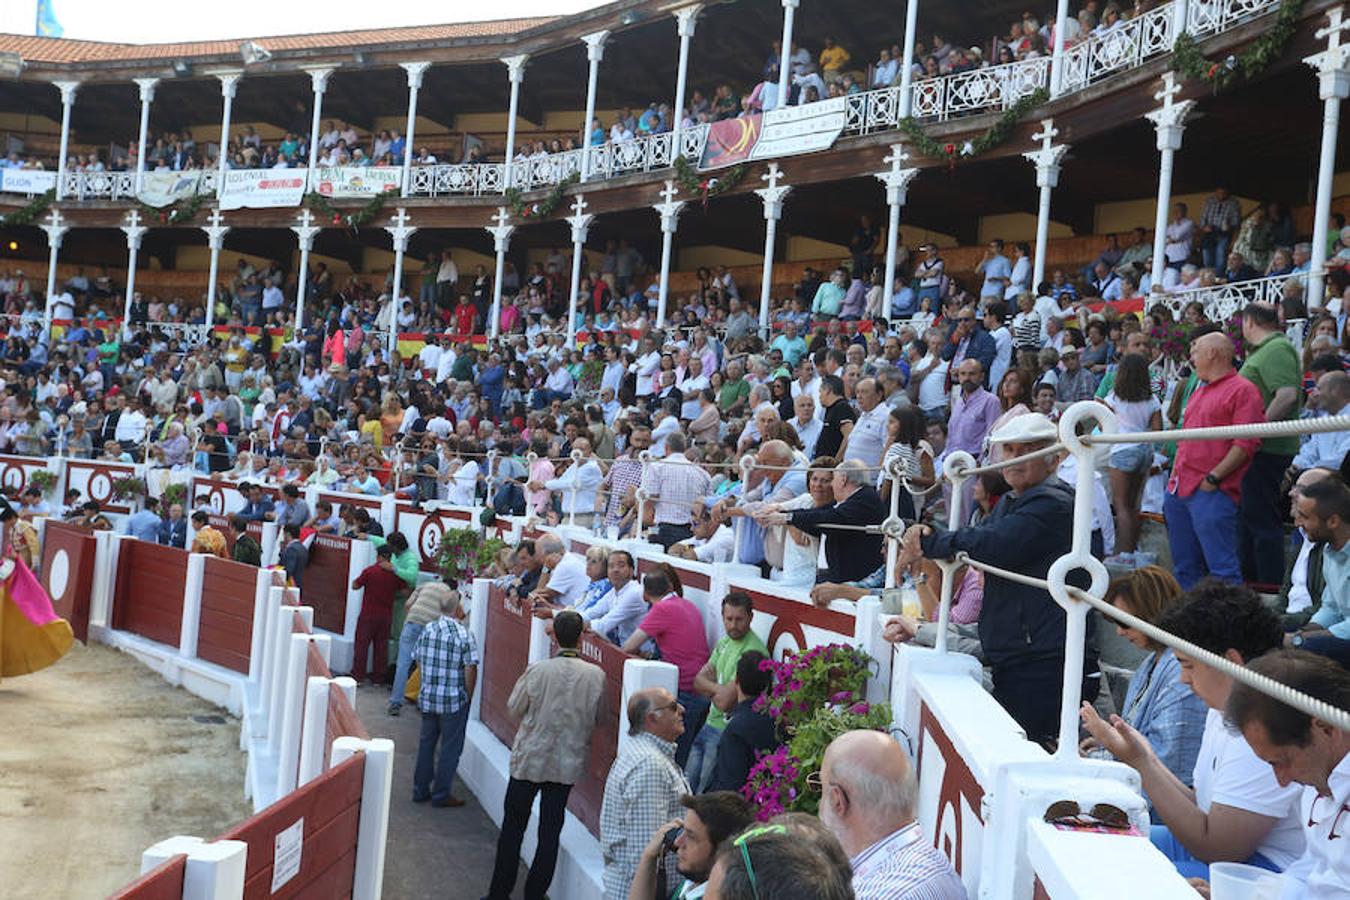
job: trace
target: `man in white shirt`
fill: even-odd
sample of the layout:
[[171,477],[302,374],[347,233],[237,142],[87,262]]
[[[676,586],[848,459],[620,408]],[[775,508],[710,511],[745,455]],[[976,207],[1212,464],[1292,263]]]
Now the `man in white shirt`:
[[448,335],[443,335],[441,339],[441,347],[435,371],[435,382],[440,385],[447,381],[450,377],[457,355],[453,347],[453,339]]
[[68,288],[63,290],[52,299],[52,319],[57,321],[73,319],[75,311],[75,301]]
[[642,586],[634,577],[636,573],[633,557],[627,551],[615,550],[610,553],[607,568],[607,575],[612,587],[594,606],[580,611],[590,630],[620,645],[631,635],[648,611],[643,595]]
[[1013,338],[1005,323],[1007,318],[1008,309],[1006,301],[991,301],[986,307],[984,318],[984,326],[987,332],[995,341],[995,356],[990,368],[990,387],[997,394],[1003,378],[1011,364],[1013,349]]
[[273,313],[280,309],[284,301],[283,291],[270,279],[265,279],[262,295],[262,308],[264,317],[269,319]]
[[533,600],[564,608],[574,606],[583,596],[591,581],[586,573],[586,562],[583,556],[567,551],[561,539],[554,535],[546,535],[536,543],[536,550],[548,572],[547,583],[533,592],[530,596]]
[[589,527],[593,522],[596,512],[596,494],[604,477],[587,438],[578,438],[572,442],[572,449],[582,454],[581,462],[573,462],[563,474],[538,486],[530,485],[531,490],[541,489],[560,493],[563,522],[571,524],[574,518],[576,526]]
[[418,355],[418,368],[424,371],[436,372],[442,351],[440,346],[433,341],[428,341]]
[[693,356],[689,358],[684,379],[677,385],[683,396],[683,403],[680,415],[681,419],[690,420],[696,419],[701,411],[699,395],[703,389],[710,387],[710,380],[702,371],[702,362],[701,357]]
[[735,547],[735,533],[729,525],[717,523],[704,502],[698,501],[693,508],[692,523],[694,537],[671,546],[670,555],[707,563],[721,563],[730,562]]
[[[1239,730],[1256,756],[1269,764],[1280,784],[1302,784],[1300,819],[1306,844],[1304,854],[1285,870],[1284,899],[1328,900],[1350,896],[1350,853],[1345,850],[1345,839],[1350,829],[1350,733],[1324,720],[1314,718],[1243,684],[1235,684],[1226,706],[1226,721]],[[1327,658],[1304,652],[1286,650],[1269,653],[1249,664],[1248,669],[1343,710],[1350,709],[1350,672]]]
[[551,403],[554,400],[566,401],[571,398],[574,388],[574,381],[569,371],[558,362],[557,358],[550,358],[548,362],[549,373],[545,382],[547,402]]
[[[1225,727],[1222,710],[1227,706],[1236,681],[1222,671],[1176,651],[1182,679],[1210,707],[1193,772],[1194,788],[1189,788],[1161,762],[1146,737],[1118,716],[1105,723],[1086,703],[1080,713],[1091,735],[1118,760],[1136,769],[1157,815],[1150,839],[1173,862],[1182,876],[1206,878],[1210,863],[1223,861],[1242,862],[1281,872],[1304,853],[1303,823],[1299,809],[1300,788],[1281,780],[1256,754],[1245,738]],[[1213,582],[1195,587],[1157,623],[1161,629],[1241,666],[1282,645],[1283,636],[1279,619],[1249,588]]]
[[810,393],[804,393],[796,396],[793,402],[795,418],[790,422],[803,446],[803,451],[808,459],[814,459],[814,450],[823,426],[822,421],[816,417],[816,402]]
[[641,345],[643,353],[636,362],[635,372],[637,376],[636,393],[637,397],[644,397],[653,394],[655,390],[655,374],[659,370],[661,355],[652,337],[648,336],[642,339]]
[[882,397],[875,378],[864,378],[855,385],[855,396],[861,412],[854,423],[843,423],[846,437],[840,449],[840,458],[860,461],[870,468],[879,466],[887,435],[887,422],[891,408],[882,402]]
[[122,448],[138,447],[144,443],[148,424],[146,416],[142,411],[140,401],[133,397],[128,397],[125,402],[125,407],[117,421],[114,438]]

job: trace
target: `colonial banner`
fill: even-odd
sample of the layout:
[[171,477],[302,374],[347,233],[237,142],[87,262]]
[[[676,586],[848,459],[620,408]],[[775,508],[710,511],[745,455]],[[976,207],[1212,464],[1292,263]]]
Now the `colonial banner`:
[[312,189],[327,197],[340,198],[371,197],[377,194],[400,191],[402,170],[396,167],[375,167],[343,166],[339,167],[321,167],[317,169],[316,180]]
[[220,209],[295,207],[300,205],[305,191],[305,171],[301,169],[237,169],[226,171],[223,189],[220,196]]
[[752,150],[750,158],[754,160],[768,159],[819,151],[830,148],[842,133],[846,123],[846,97],[837,97],[809,104],[773,109],[763,114],[763,123],[759,138]]
[[198,193],[202,175],[201,170],[180,172],[162,171],[144,172],[141,189],[137,196],[139,201],[149,206],[161,208]]
[[34,194],[41,194],[56,188],[57,172],[34,169],[6,168],[0,170],[0,191],[11,193]]

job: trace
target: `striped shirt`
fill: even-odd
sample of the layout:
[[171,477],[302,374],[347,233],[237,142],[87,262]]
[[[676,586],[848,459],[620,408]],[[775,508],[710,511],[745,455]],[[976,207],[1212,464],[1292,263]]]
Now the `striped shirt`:
[[657,525],[664,524],[687,525],[691,523],[693,503],[706,497],[711,491],[711,480],[707,472],[680,454],[650,465],[642,480],[642,487],[655,498],[654,521]]
[[426,626],[418,637],[413,653],[421,671],[421,684],[418,697],[419,709],[425,713],[448,714],[457,712],[469,702],[465,679],[465,668],[480,664],[473,634],[459,622],[447,616],[442,616]]
[[605,526],[617,525],[623,517],[623,503],[629,489],[639,487],[642,479],[642,463],[637,459],[629,457],[620,457],[614,461],[607,476],[605,486],[609,490],[604,521]]
[[968,896],[965,887],[946,857],[923,839],[922,831],[916,821],[893,833],[860,853],[851,860],[854,893],[859,900],[963,900]]

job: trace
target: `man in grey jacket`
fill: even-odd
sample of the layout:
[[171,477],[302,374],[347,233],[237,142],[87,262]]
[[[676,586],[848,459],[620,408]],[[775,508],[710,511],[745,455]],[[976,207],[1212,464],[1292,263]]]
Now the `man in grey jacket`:
[[541,793],[539,830],[536,853],[525,885],[525,900],[543,900],[553,878],[568,796],[573,785],[583,776],[589,754],[591,736],[600,716],[605,677],[603,669],[579,658],[577,647],[585,625],[579,613],[566,609],[553,618],[553,632],[560,648],[558,656],[531,664],[516,683],[508,700],[508,711],[520,721],[511,752],[508,783],[492,881],[487,896],[490,900],[509,900],[516,882],[521,846],[535,796]]

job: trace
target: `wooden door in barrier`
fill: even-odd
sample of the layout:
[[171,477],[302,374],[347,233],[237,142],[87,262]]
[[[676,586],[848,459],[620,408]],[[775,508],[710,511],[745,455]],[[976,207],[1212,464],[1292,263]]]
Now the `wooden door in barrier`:
[[208,556],[205,561],[197,651],[200,658],[243,674],[248,675],[258,568],[250,565]]
[[125,540],[120,543],[113,604],[113,626],[172,647],[179,646],[188,556],[188,551],[137,540]]
[[309,548],[309,558],[301,580],[302,604],[314,608],[314,625],[335,634],[344,634],[349,584],[348,580],[351,539],[325,534],[315,536]]
[[[243,841],[248,845],[243,896],[246,900],[261,900],[265,898],[342,898],[351,896],[355,867],[365,757],[359,752],[222,835],[217,839]],[[277,835],[302,821],[303,841],[299,871],[273,892],[272,887]]]
[[634,658],[616,646],[587,632],[582,637],[579,647],[580,658],[600,666],[605,674],[605,684],[600,701],[599,723],[593,730],[585,774],[569,794],[568,807],[586,826],[593,835],[599,837],[599,820],[605,783],[617,753],[620,715],[622,704],[624,664],[629,659]]
[[76,638],[87,643],[90,607],[96,551],[96,538],[86,529],[49,519],[44,526],[40,580],[52,601],[56,613],[69,622]]
[[528,666],[531,624],[529,613],[520,601],[507,597],[505,590],[495,585],[490,588],[486,628],[486,646],[481,650],[484,664],[481,712],[482,721],[495,736],[509,747],[513,743],[518,724],[507,710],[507,701],[516,682]]

